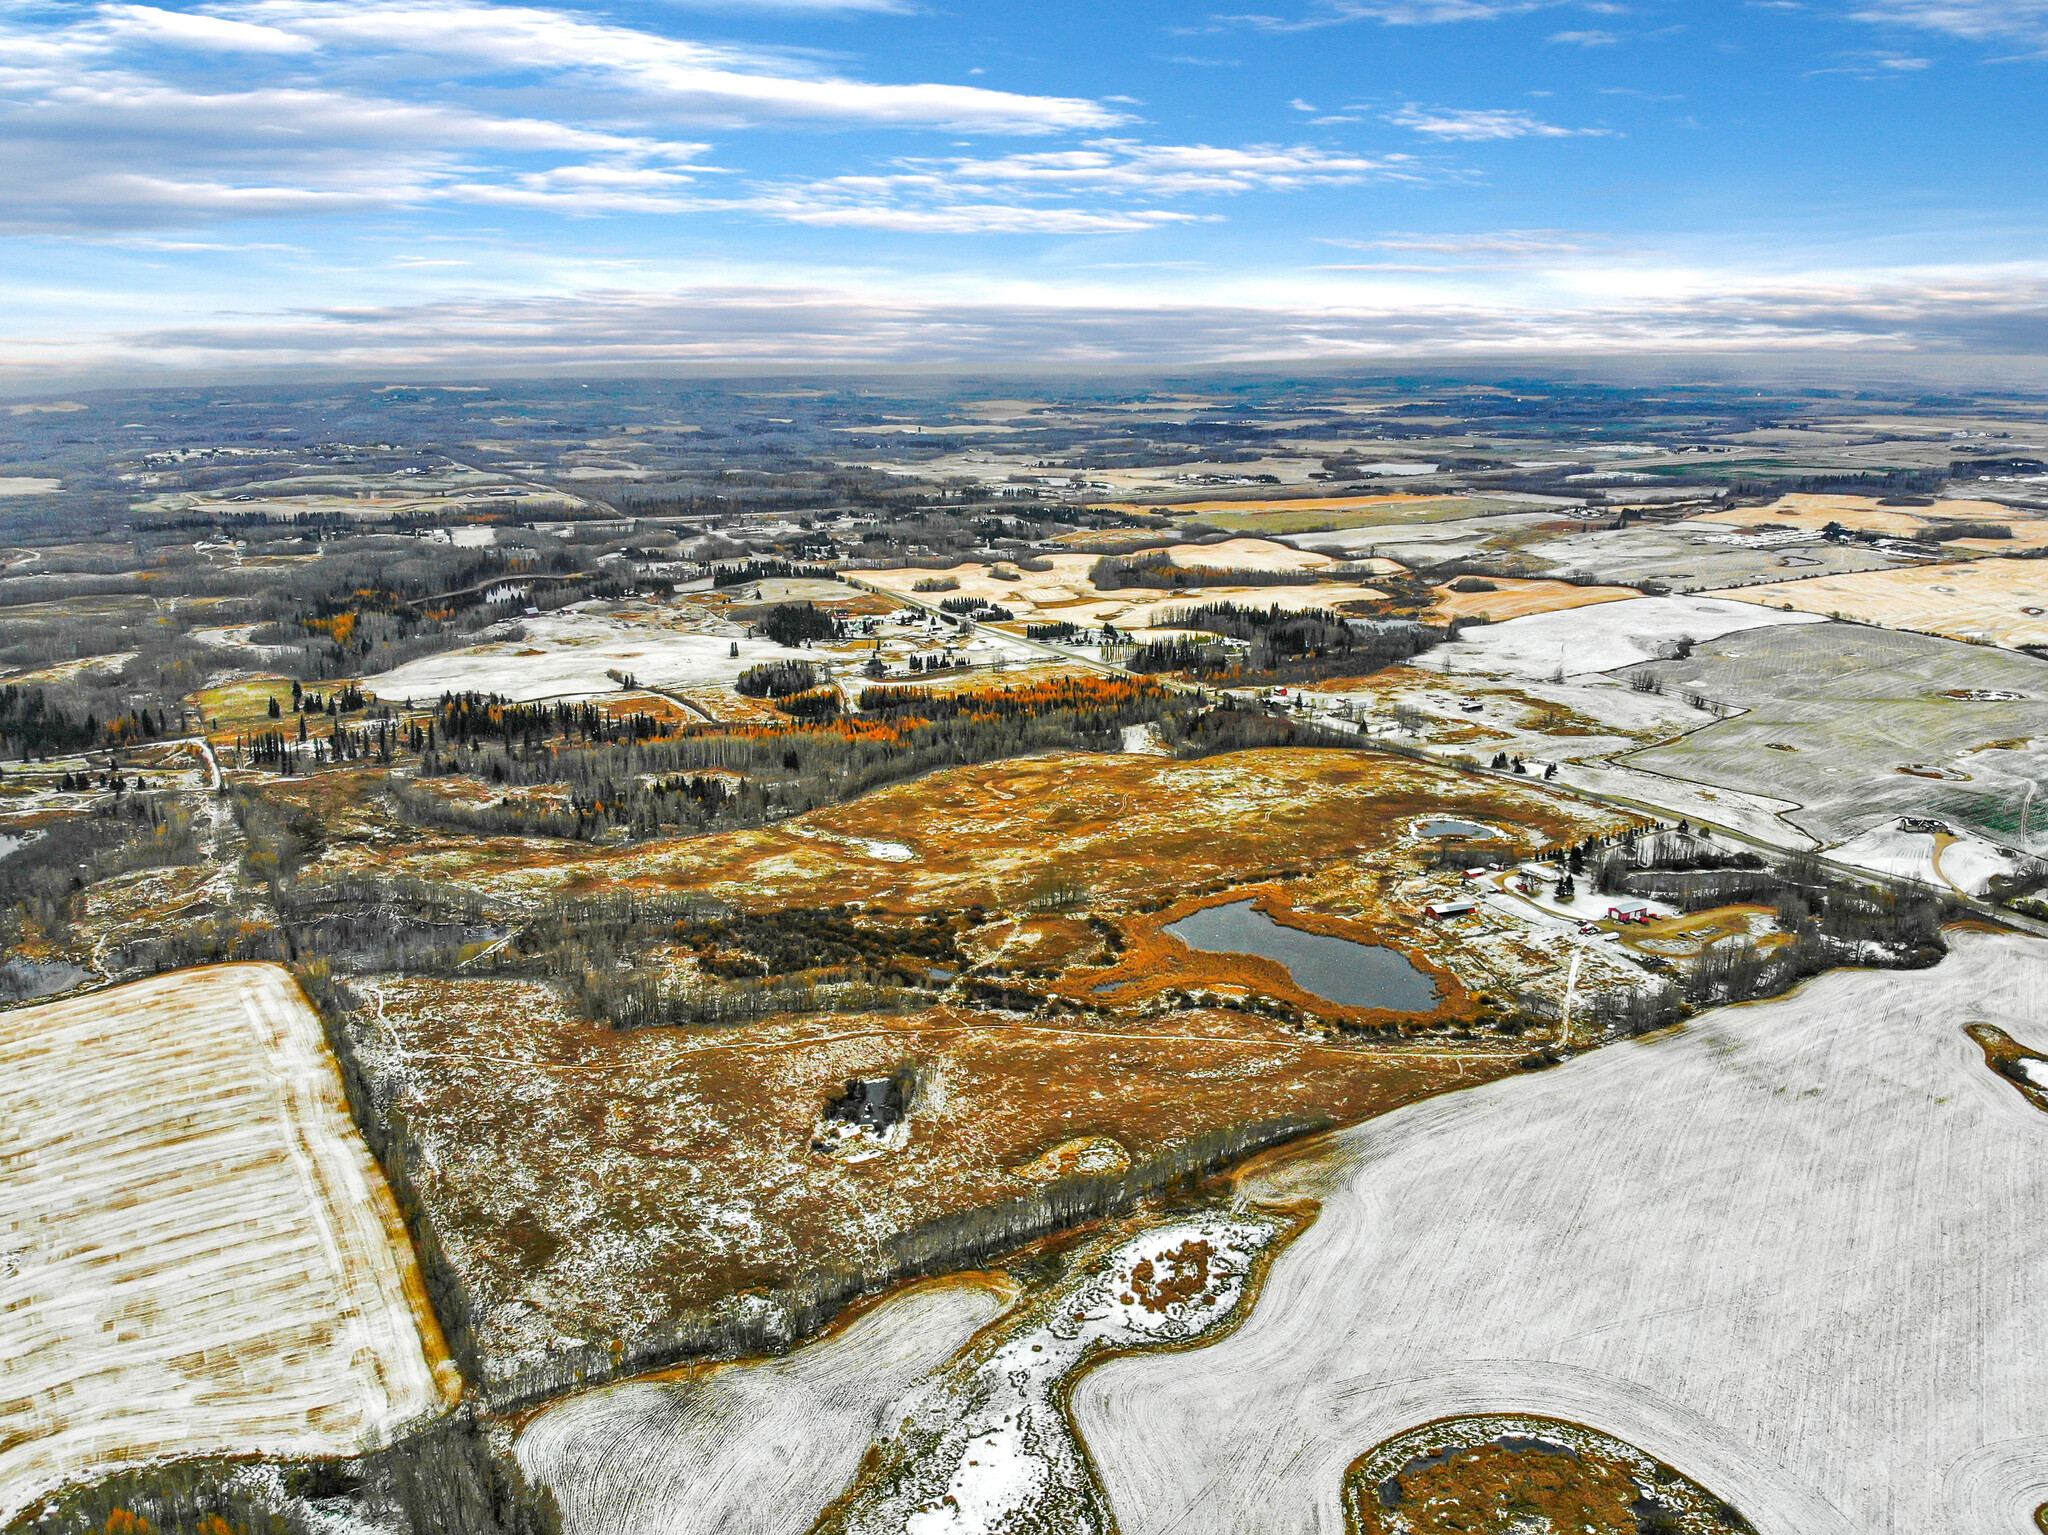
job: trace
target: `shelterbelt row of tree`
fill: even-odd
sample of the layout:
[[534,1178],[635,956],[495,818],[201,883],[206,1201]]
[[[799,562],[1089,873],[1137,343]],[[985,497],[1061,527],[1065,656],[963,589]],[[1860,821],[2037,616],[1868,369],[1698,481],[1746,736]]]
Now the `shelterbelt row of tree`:
[[1219,643],[1181,637],[1141,644],[1126,665],[1140,673],[1178,672],[1226,686],[1310,680],[1323,677],[1363,675],[1414,658],[1450,635],[1448,630],[1409,620],[1357,620],[1327,609],[1258,608],[1224,601],[1163,612],[1153,620],[1159,628],[1215,634]]
[[[686,728],[660,738],[541,745],[515,730],[495,737],[448,726],[499,705],[489,701],[445,699],[435,745],[424,752],[418,778],[394,778],[390,792],[407,815],[420,823],[487,834],[542,835],[591,840],[623,834],[635,838],[754,825],[854,798],[870,789],[944,767],[997,760],[1049,749],[1118,751],[1126,726],[1153,723],[1189,756],[1242,744],[1321,744],[1318,732],[1251,711],[1223,710],[1236,724],[1219,720],[1210,701],[1142,679],[1067,676],[1036,682],[942,693],[915,687],[870,687],[858,696],[858,713],[829,718]],[[481,805],[446,792],[434,780],[455,776],[479,779],[509,791],[498,803]]]

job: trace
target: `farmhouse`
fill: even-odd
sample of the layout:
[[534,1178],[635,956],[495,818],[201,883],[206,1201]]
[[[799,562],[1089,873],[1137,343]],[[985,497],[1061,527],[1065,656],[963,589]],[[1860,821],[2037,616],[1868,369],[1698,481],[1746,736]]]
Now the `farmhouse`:
[[875,1134],[884,1134],[904,1117],[905,1107],[903,1087],[900,1081],[893,1077],[866,1079],[849,1079],[846,1084],[846,1093],[828,1103],[824,1116],[827,1123],[842,1122]]

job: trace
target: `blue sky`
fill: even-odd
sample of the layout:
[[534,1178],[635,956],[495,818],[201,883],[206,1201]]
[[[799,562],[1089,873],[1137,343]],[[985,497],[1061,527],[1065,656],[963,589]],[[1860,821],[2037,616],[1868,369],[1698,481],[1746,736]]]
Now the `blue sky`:
[[1768,3],[1553,3],[1549,0],[1246,0],[1246,10],[1146,0],[796,0],[519,4],[474,0],[254,0],[166,6],[9,2],[0,6],[0,388],[91,370],[806,363],[1135,364],[1466,353],[1799,348],[2048,353],[2047,0],[1772,0]]

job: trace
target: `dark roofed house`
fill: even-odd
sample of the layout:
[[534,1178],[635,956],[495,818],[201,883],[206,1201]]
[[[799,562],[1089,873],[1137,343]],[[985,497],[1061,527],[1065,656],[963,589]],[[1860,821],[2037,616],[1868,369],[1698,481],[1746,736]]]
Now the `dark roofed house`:
[[866,1079],[848,1079],[845,1094],[832,1100],[827,1106],[824,1117],[827,1123],[837,1121],[850,1123],[861,1129],[878,1133],[886,1132],[903,1118],[905,1107],[903,1085],[894,1077]]

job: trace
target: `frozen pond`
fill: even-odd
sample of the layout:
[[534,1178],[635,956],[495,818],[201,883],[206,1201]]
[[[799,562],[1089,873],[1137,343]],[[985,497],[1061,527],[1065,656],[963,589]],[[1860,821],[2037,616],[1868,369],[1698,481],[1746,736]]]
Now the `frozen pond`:
[[1416,830],[1419,835],[1432,838],[1485,838],[1498,835],[1494,829],[1475,822],[1457,819],[1437,818],[1418,823]]
[[1432,979],[1394,949],[1312,933],[1283,925],[1255,910],[1252,899],[1248,899],[1201,910],[1162,929],[1196,951],[1258,955],[1283,965],[1303,991],[1343,1006],[1419,1013],[1433,1011],[1440,1000]]

